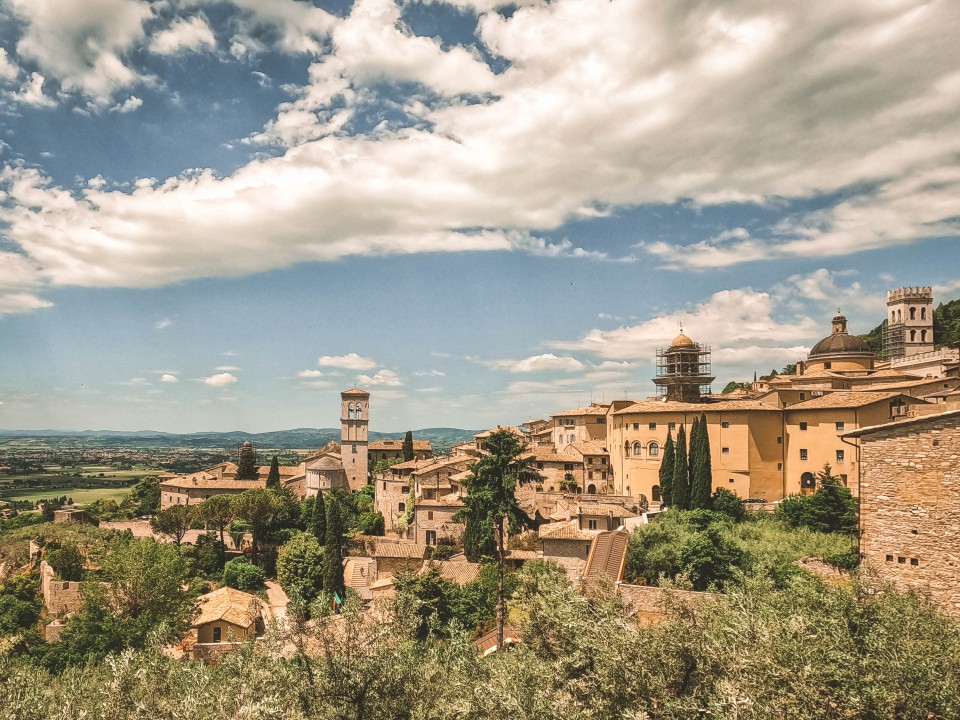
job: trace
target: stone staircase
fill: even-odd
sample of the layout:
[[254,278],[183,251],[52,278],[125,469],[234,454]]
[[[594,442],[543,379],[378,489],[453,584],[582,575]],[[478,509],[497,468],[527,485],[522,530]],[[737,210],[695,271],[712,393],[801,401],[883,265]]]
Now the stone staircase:
[[625,566],[628,543],[630,535],[624,529],[600,533],[594,538],[583,574],[584,581],[589,583],[599,581],[603,576],[609,581],[615,583],[622,581]]

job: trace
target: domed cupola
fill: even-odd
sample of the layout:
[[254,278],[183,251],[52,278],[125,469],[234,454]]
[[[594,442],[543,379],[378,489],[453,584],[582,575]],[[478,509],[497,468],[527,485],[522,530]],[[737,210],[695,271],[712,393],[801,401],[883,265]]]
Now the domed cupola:
[[846,370],[873,369],[874,354],[868,343],[858,337],[849,334],[847,330],[847,318],[838,310],[837,314],[832,320],[832,333],[814,345],[809,354],[806,368],[806,372],[819,369],[828,370]]

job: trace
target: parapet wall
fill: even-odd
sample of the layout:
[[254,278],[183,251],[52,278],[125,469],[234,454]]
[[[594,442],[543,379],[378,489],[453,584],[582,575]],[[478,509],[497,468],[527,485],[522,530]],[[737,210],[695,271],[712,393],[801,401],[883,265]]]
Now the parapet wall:
[[628,613],[650,621],[664,618],[681,608],[692,606],[704,601],[713,602],[719,597],[716,593],[701,592],[662,588],[654,586],[618,584],[617,588]]
[[61,617],[78,610],[83,605],[83,599],[80,582],[56,580],[53,568],[44,559],[40,565],[41,583],[44,605],[49,614],[56,617]]
[[887,296],[887,302],[890,303],[906,300],[924,300],[928,299],[932,301],[933,295],[932,286],[918,286],[914,287],[904,287],[888,291]]

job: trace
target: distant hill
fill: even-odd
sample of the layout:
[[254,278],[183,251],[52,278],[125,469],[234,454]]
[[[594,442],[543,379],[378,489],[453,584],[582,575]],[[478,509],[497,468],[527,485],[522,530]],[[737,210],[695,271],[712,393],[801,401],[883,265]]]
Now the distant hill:
[[[951,346],[960,343],[960,299],[955,299],[946,303],[942,303],[934,310],[933,321],[934,339],[936,348]],[[880,323],[868,333],[858,336],[868,343],[875,354],[880,353],[884,323]]]
[[[157,431],[123,431],[101,430],[68,431],[46,430],[33,431],[17,430],[0,430],[0,437],[56,438],[82,440],[97,445],[123,445],[133,447],[231,448],[247,440],[264,449],[300,449],[319,448],[331,441],[338,441],[340,437],[340,428],[297,428],[288,430],[254,433],[238,431],[176,434]],[[427,428],[413,431],[414,438],[430,441],[435,451],[444,452],[456,444],[469,440],[480,431],[455,428]],[[405,432],[387,433],[370,431],[370,440],[393,439],[403,439]]]

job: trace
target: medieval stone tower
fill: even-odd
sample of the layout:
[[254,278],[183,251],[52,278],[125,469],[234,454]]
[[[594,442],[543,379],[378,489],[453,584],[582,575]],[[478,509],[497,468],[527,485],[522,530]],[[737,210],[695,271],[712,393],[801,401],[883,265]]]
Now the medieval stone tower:
[[934,350],[933,324],[933,296],[931,286],[923,287],[906,287],[888,291],[887,308],[887,324],[884,335],[884,355],[889,359],[909,357]]
[[368,483],[368,434],[370,393],[357,388],[341,392],[341,451],[342,465],[347,477],[350,490],[354,492]]

